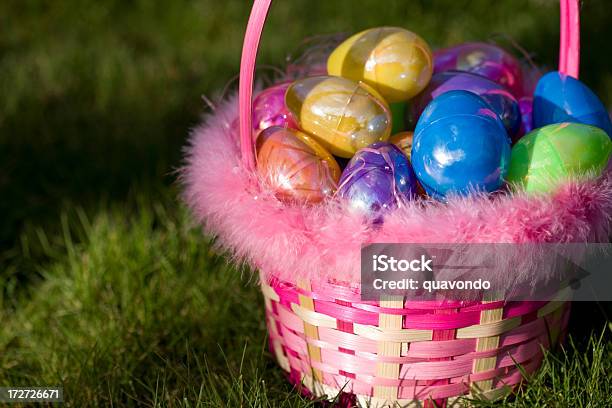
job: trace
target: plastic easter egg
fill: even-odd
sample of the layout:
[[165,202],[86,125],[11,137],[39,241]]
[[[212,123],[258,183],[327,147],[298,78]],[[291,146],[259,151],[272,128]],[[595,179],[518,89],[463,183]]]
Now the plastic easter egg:
[[474,191],[493,192],[502,186],[510,158],[510,145],[505,129],[489,117],[480,115],[464,115],[460,114],[441,118],[433,122],[414,135],[411,158],[416,176],[428,195],[443,201],[448,194],[466,195]]
[[536,86],[538,82],[542,76],[542,72],[537,66],[530,64],[522,64],[523,87],[523,91],[521,96],[517,96],[519,100],[523,98],[532,98],[535,91]]
[[273,189],[277,198],[285,202],[298,202],[315,203],[334,193],[341,173],[338,165],[331,154],[305,133],[292,129],[274,126],[263,130],[257,138],[257,168],[260,176],[266,185]]
[[366,30],[351,36],[337,47],[329,57],[327,65],[328,74],[366,82],[375,89],[390,103],[408,100],[421,91],[427,84],[431,78],[433,67],[433,61],[431,51],[428,45],[422,38],[410,31],[395,27],[380,27]]
[[533,98],[529,97],[524,97],[519,99],[519,107],[521,114],[521,127],[519,132],[516,138],[513,138],[513,142],[515,142],[522,136],[532,131],[533,129]]
[[397,146],[387,142],[379,142],[358,151],[343,171],[340,181],[337,195],[349,201],[352,208],[369,212],[375,212],[396,207],[406,200],[410,200],[416,195],[416,179],[408,159]]
[[439,50],[434,53],[434,73],[437,73],[450,70],[459,70],[474,73],[485,77],[507,88],[516,98],[524,96],[523,91],[522,69],[519,61],[511,54],[502,48],[493,44],[481,43],[467,43]]
[[393,135],[389,138],[389,142],[395,145],[400,148],[405,155],[410,159],[411,151],[413,142],[414,132],[410,131],[403,131]]
[[259,93],[254,99],[253,104],[253,114],[252,118],[253,128],[256,134],[260,131],[273,126],[277,126],[293,128],[297,128],[296,124],[291,117],[290,113],[285,104],[285,94],[290,83],[283,83],[268,88]]
[[489,119],[501,127],[503,132],[506,132],[499,117],[493,110],[490,104],[481,97],[474,93],[468,91],[456,90],[444,93],[438,96],[429,103],[421,115],[415,129],[415,135],[432,123],[440,119],[455,115],[466,115],[479,116]]
[[411,119],[415,123],[427,105],[435,98],[444,93],[455,90],[462,90],[472,92],[480,96],[488,102],[492,108],[499,116],[511,136],[517,133],[520,127],[521,121],[519,106],[517,101],[511,93],[502,86],[482,76],[466,72],[454,71],[447,71],[433,75],[430,83],[424,91],[415,99],[411,105]]
[[548,192],[554,190],[565,178],[578,178],[588,174],[597,176],[605,169],[612,151],[612,142],[609,137],[602,129],[592,126],[574,123],[562,123],[549,125],[535,130],[521,138],[513,148],[507,181],[513,184],[518,189],[523,189],[528,192]]
[[612,138],[612,123],[609,115],[599,98],[582,82],[572,77],[553,71],[543,76],[537,84],[534,96],[533,113],[534,128],[537,128],[555,123],[568,122],[581,123],[598,127],[604,130]]
[[348,158],[352,157],[356,151],[373,143],[388,139],[391,129],[391,118],[388,105],[374,90],[365,84],[338,77],[320,76],[302,79],[294,82],[288,89],[286,95],[286,105],[297,120],[300,129],[312,135],[324,147],[336,156]]

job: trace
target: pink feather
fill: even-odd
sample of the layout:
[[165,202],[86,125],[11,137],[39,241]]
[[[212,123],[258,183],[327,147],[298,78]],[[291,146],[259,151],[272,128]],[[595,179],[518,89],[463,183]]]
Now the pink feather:
[[184,198],[208,233],[216,235],[221,247],[231,252],[237,261],[245,261],[268,274],[289,282],[299,279],[331,279],[355,284],[359,281],[361,245],[374,242],[394,243],[399,242],[440,243],[468,242],[489,243],[563,242],[608,242],[612,215],[612,173],[608,172],[597,180],[567,183],[550,196],[529,196],[522,194],[479,195],[451,198],[447,204],[418,201],[387,213],[382,226],[372,227],[364,223],[362,216],[351,213],[345,203],[332,200],[316,206],[288,206],[279,202],[270,191],[265,191],[254,174],[248,174],[242,166],[235,123],[237,116],[237,99],[233,97],[223,103],[193,131],[186,152],[186,164],[181,173],[181,181],[184,186]]

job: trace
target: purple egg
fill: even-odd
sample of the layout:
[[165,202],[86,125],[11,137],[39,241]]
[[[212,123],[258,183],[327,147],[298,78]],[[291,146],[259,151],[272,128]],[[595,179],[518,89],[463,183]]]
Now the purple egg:
[[434,74],[445,71],[452,70],[459,70],[474,73],[485,77],[507,88],[516,98],[524,96],[523,82],[521,64],[514,56],[502,48],[493,44],[481,43],[465,43],[434,52]]
[[517,137],[512,139],[514,144],[519,138],[533,130],[532,114],[533,110],[533,97],[524,97],[519,99],[519,106],[521,114],[521,127]]
[[297,126],[285,104],[285,94],[291,83],[287,82],[270,87],[265,89],[256,96],[253,102],[253,111],[252,122],[255,136],[262,130],[275,126],[297,129]]
[[521,117],[518,102],[511,93],[502,86],[482,76],[466,72],[456,71],[446,71],[434,75],[427,88],[416,97],[411,104],[410,111],[410,121],[415,124],[425,108],[432,100],[440,95],[449,91],[460,90],[470,91],[480,96],[491,105],[494,112],[498,114],[510,136],[517,134],[521,124]]
[[520,100],[524,98],[532,98],[534,94],[536,86],[539,80],[542,76],[542,72],[540,70],[537,66],[533,65],[524,64],[522,68],[523,76],[523,95],[517,98]]
[[405,201],[413,199],[417,191],[416,182],[416,177],[408,159],[398,147],[388,142],[377,142],[365,148],[359,149],[342,173],[337,194],[350,202],[351,207],[368,212],[374,213],[401,205]]

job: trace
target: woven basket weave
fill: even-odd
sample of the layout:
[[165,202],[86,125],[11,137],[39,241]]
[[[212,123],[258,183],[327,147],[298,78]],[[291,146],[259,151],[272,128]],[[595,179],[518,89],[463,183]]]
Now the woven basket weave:
[[361,406],[385,406],[393,404],[401,406],[452,406],[457,397],[464,396],[492,399],[503,397],[525,378],[522,372],[533,373],[540,365],[543,357],[542,348],[550,348],[564,336],[569,314],[568,292],[560,292],[556,300],[548,302],[460,302],[441,304],[434,302],[405,302],[401,298],[383,300],[378,303],[362,302],[358,293],[343,286],[307,284],[300,287],[284,282],[264,282],[261,286],[265,301],[270,347],[280,365],[289,375],[291,381],[318,397],[335,397],[341,393],[352,393]]
[[[275,278],[276,274],[268,272],[261,275],[261,287],[265,300],[270,346],[279,364],[289,375],[290,379],[308,394],[330,398],[344,393],[351,396],[352,402],[364,406],[452,406],[461,396],[475,396],[494,399],[504,396],[524,380],[524,373],[532,373],[540,366],[544,349],[554,346],[564,336],[569,314],[568,292],[561,291],[551,302],[507,302],[495,299],[477,302],[412,302],[396,297],[374,302],[361,301],[357,285],[314,281],[300,281],[296,284]],[[239,98],[241,152],[245,169],[255,168],[251,135],[251,104],[255,61],[262,30],[271,0],[255,0],[245,37],[241,64]],[[561,37],[559,70],[574,77],[578,76],[579,44],[578,0],[561,0]]]

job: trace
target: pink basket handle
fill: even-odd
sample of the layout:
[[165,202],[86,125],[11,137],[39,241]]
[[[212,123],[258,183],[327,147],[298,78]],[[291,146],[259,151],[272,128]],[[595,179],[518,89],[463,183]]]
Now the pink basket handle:
[[[255,66],[258,48],[263,28],[271,2],[271,0],[254,0],[253,6],[248,23],[243,44],[239,83],[239,115],[241,150],[243,163],[249,171],[255,168],[254,144],[252,138],[252,98]],[[579,73],[580,43],[579,0],[560,0],[560,38],[559,71],[573,77],[577,78]]]

